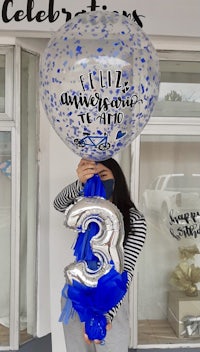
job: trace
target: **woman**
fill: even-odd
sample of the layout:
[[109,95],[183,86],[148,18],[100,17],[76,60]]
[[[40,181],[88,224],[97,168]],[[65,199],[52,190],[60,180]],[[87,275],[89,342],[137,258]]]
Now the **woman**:
[[[64,188],[57,196],[54,201],[54,207],[59,211],[64,212],[69,205],[79,196],[87,180],[95,174],[99,175],[104,185],[106,193],[106,198],[113,202],[123,214],[125,234],[123,243],[124,249],[124,269],[128,274],[127,290],[131,282],[134,272],[136,261],[144,243],[146,235],[146,223],[144,217],[136,208],[134,204],[131,200],[126,182],[125,177],[119,165],[113,158],[99,162],[90,161],[82,159],[78,165],[77,170],[78,180]],[[64,331],[67,349],[67,352],[128,352],[129,335],[128,300],[128,294],[113,308],[106,314],[107,323],[107,333],[104,346],[98,341],[90,341],[84,332],[84,328],[80,322],[78,316],[75,314],[68,324],[64,326]]]

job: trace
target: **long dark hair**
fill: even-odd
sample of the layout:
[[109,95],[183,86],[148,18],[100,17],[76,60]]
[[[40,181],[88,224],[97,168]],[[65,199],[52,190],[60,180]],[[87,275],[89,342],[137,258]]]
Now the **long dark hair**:
[[127,184],[124,174],[120,166],[117,162],[117,161],[112,158],[99,162],[102,164],[106,167],[110,169],[112,172],[115,180],[115,184],[112,196],[112,201],[118,208],[121,212],[123,216],[124,221],[125,235],[124,242],[125,244],[130,228],[130,218],[129,209],[132,208],[136,208],[130,197],[130,193]]

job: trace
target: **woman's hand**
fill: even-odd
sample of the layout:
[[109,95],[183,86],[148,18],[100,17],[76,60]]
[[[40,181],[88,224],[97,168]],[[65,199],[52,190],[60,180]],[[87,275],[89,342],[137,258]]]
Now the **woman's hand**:
[[[93,341],[89,339],[87,334],[85,332],[84,334],[84,340],[87,344],[91,344],[93,342],[96,344],[102,344],[102,341],[100,340],[93,340]],[[109,322],[106,327],[107,332],[108,331],[111,330],[112,326],[111,322],[110,324]]]
[[87,180],[93,176],[97,171],[96,163],[97,162],[84,159],[80,159],[82,160],[79,162],[76,172],[77,171],[78,178],[81,183],[85,184]]

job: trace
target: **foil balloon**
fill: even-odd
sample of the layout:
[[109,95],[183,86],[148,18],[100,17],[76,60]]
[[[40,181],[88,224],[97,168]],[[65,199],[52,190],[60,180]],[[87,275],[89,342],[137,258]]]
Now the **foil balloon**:
[[65,299],[65,304],[62,310],[59,321],[67,324],[75,309],[78,314],[81,322],[85,322],[85,331],[89,339],[93,340],[97,339],[101,341],[105,338],[107,321],[105,315],[111,309],[117,305],[123,298],[127,292],[128,274],[124,267],[123,243],[124,233],[124,228],[122,214],[114,204],[105,199],[106,193],[102,181],[97,173],[85,183],[83,191],[83,197],[79,197],[74,204],[68,207],[65,213],[65,227],[77,230],[78,234],[76,242],[74,246],[74,254],[76,261],[65,268],[66,283],[62,291],[62,295]]
[[158,96],[159,84],[159,66],[156,52],[148,37],[136,23],[126,17],[115,13],[103,12],[81,14],[64,24],[51,38],[41,58],[40,67],[40,93],[43,106],[49,120],[54,129],[67,146],[75,153],[81,157],[99,161],[110,158],[128,145],[144,128],[151,115]]
[[79,229],[84,234],[92,222],[98,225],[98,231],[91,239],[90,243],[93,254],[98,258],[98,268],[94,270],[89,269],[85,261],[77,262],[71,264],[65,268],[65,276],[68,283],[73,284],[73,279],[90,287],[96,287],[99,279],[110,271],[114,263],[115,270],[122,274],[123,270],[123,250],[124,228],[122,214],[114,204],[109,201],[99,197],[85,197],[78,199],[76,204],[71,205],[66,211],[65,225],[70,228],[75,229]]

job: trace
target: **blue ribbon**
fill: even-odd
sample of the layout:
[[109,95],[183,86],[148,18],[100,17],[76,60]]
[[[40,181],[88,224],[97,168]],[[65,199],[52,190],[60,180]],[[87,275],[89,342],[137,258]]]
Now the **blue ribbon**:
[[[86,261],[89,268],[95,271],[98,267],[98,259],[93,253],[90,244],[90,240],[91,240],[93,236],[95,236],[98,231],[98,226],[95,222],[91,222],[87,230],[83,234],[81,230],[78,231],[78,235],[77,240],[74,246],[74,256],[76,257],[76,261],[82,261],[82,260]],[[95,174],[92,178],[88,179],[84,187],[83,193],[84,197],[91,197],[98,196],[106,199],[106,195],[104,187],[98,174]]]
[[[85,322],[85,330],[90,340],[103,340],[106,335],[106,328],[107,322],[105,316],[105,314],[119,303],[126,293],[127,289],[127,272],[125,271],[121,274],[116,271],[112,262],[113,266],[109,272],[98,280],[97,287],[89,287],[74,280],[73,281],[73,285],[65,285],[62,291],[62,296],[66,299],[66,303],[62,311],[59,321],[67,324],[74,310],[78,313],[81,322]],[[93,253],[90,244],[91,239],[98,231],[98,224],[91,222],[86,232],[82,233],[80,229],[74,248],[74,252],[77,262],[83,260],[87,262],[87,266],[92,270],[97,270],[98,266],[98,258]],[[95,175],[86,182],[83,192],[85,197],[92,197],[97,196],[106,198],[105,190],[100,178],[98,175]]]
[[83,193],[84,193],[84,197],[93,197],[97,196],[101,197],[106,198],[106,194],[104,186],[98,174],[95,174],[94,176],[87,180],[86,184],[85,182]]

